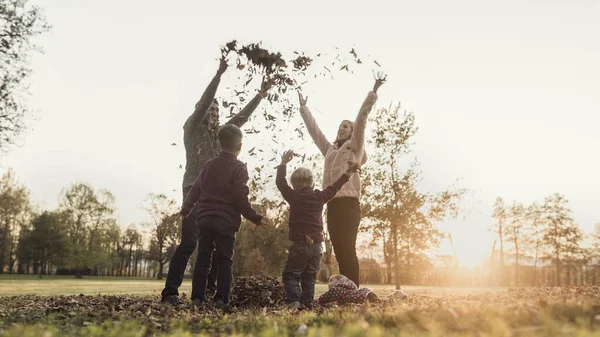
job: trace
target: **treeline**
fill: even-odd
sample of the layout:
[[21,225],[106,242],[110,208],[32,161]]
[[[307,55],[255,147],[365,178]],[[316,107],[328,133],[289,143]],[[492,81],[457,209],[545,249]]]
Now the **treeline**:
[[596,284],[600,283],[600,223],[596,226],[594,234],[585,234],[574,220],[567,200],[563,195],[555,194],[544,198],[543,203],[535,202],[527,206],[517,202],[507,206],[502,198],[496,198],[493,216],[497,221],[491,229],[497,236],[490,262],[490,282],[502,285],[550,285],[554,286],[569,285]]
[[78,183],[61,192],[58,209],[41,211],[31,204],[27,188],[18,182],[13,171],[9,169],[0,180],[0,272],[47,275],[45,274],[74,275],[80,278],[84,275],[105,276],[138,276],[153,277],[160,276],[168,255],[180,235],[177,223],[171,218],[163,215],[176,212],[175,202],[167,199],[164,195],[149,195],[148,206],[151,222],[137,225],[129,225],[125,230],[116,222],[115,213],[114,196],[107,190],[96,190],[86,183]]

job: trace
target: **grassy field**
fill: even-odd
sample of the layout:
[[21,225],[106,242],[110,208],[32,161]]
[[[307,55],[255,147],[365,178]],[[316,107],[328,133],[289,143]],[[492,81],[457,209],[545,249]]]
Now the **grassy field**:
[[[537,288],[523,289],[425,287],[408,286],[403,288],[410,296],[408,300],[389,305],[379,304],[321,307],[317,306],[314,311],[288,312],[279,304],[263,308],[238,308],[231,315],[209,309],[199,311],[190,307],[188,298],[185,305],[177,308],[160,304],[158,300],[164,281],[124,278],[85,278],[80,280],[70,277],[46,277],[41,280],[31,276],[4,276],[0,277],[0,336],[28,337],[39,336],[140,336],[254,336],[258,337],[287,336],[320,336],[324,337],[353,336],[385,337],[390,336],[445,336],[511,337],[522,336],[600,336],[600,287]],[[370,286],[382,297],[393,290],[391,286]],[[182,291],[190,293],[190,280],[185,280]],[[322,292],[326,285],[318,285],[318,292]]]
[[[0,296],[33,295],[47,296],[52,295],[99,295],[159,295],[164,285],[164,280],[155,280],[140,278],[108,277],[86,277],[82,279],[77,279],[72,276],[45,276],[40,280],[38,276],[28,275],[0,275]],[[402,288],[406,293],[441,297],[439,296],[462,294],[477,294],[485,292],[497,292],[506,290],[506,288],[474,287],[444,287],[422,286],[403,286]],[[371,288],[380,295],[389,295],[395,288],[389,285],[360,285]],[[191,279],[185,279],[179,291],[185,293],[191,293]],[[327,290],[327,284],[318,284],[316,291],[317,295]]]

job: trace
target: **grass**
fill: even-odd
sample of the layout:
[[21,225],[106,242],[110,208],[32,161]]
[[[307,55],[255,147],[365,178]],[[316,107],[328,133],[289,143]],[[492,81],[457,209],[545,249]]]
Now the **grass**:
[[[408,286],[403,288],[410,296],[409,300],[391,306],[379,305],[358,305],[342,307],[317,307],[315,311],[291,313],[280,307],[238,310],[231,314],[224,314],[213,310],[197,311],[188,306],[177,308],[159,304],[157,300],[164,281],[129,278],[106,278],[90,277],[79,280],[71,277],[46,277],[40,280],[33,276],[14,276],[2,275],[0,279],[0,303],[0,335],[17,337],[86,336],[219,336],[223,335],[267,337],[284,336],[319,336],[326,337],[349,336],[372,336],[376,337],[401,336],[469,336],[492,337],[542,336],[600,336],[600,287],[535,288],[519,289],[426,287]],[[381,296],[393,290],[392,286],[370,286]],[[43,295],[61,295],[78,294],[74,296],[21,296],[25,293]],[[183,290],[189,294],[190,280],[184,280]],[[318,292],[324,291],[326,285],[318,285]]]
[[[95,295],[99,294],[104,295],[159,295],[164,285],[164,280],[158,280],[142,278],[110,277],[85,277],[79,280],[72,276],[45,276],[41,279],[34,275],[12,275],[2,274],[0,278],[0,296],[35,295],[49,296],[54,295]],[[506,290],[506,288],[498,287],[447,287],[425,286],[403,286],[402,289],[409,294],[418,294],[438,297],[455,294],[477,294],[485,292],[497,292]],[[385,296],[393,291],[394,287],[390,285],[360,285],[372,289],[377,293]],[[191,279],[185,279],[180,289],[182,293],[191,293]],[[316,292],[317,296],[327,289],[327,284],[317,284]]]

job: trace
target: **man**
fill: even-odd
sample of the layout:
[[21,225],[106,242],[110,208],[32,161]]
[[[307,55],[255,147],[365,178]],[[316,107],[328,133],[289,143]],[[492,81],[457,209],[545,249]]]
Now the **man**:
[[[215,97],[221,77],[228,67],[226,59],[222,57],[216,74],[195,106],[195,110],[184,124],[184,142],[186,153],[186,164],[182,187],[184,200],[205,163],[210,159],[218,155],[219,151],[217,137],[219,126],[219,107]],[[178,305],[182,303],[178,296],[178,289],[182,282],[184,274],[189,258],[196,248],[198,240],[198,233],[195,223],[197,216],[195,207],[186,218],[182,220],[182,236],[181,241],[170,262],[168,275],[162,294],[161,302]],[[236,115],[231,118],[226,124],[233,124],[240,128],[246,123],[261,101],[265,97],[273,82],[263,80],[261,88],[256,96]],[[208,280],[209,289],[216,289],[216,270],[215,255],[213,261]]]

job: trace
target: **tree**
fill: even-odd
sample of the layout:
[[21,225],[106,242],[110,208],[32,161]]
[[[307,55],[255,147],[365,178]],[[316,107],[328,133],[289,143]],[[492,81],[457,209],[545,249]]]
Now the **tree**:
[[525,223],[525,210],[522,204],[514,202],[508,212],[508,220],[504,229],[506,238],[512,245],[513,251],[515,255],[515,283],[518,287],[520,280],[519,275],[519,265],[520,249],[523,250],[524,233]]
[[400,105],[376,110],[369,120],[374,124],[374,136],[368,141],[372,148],[368,150],[370,161],[364,172],[363,204],[365,216],[373,221],[369,229],[375,237],[383,240],[384,253],[394,265],[395,285],[398,290],[404,276],[406,282],[414,279],[411,270],[413,260],[426,249],[437,246],[442,234],[434,227],[434,223],[445,218],[448,210],[456,207],[457,200],[464,194],[464,190],[448,191],[437,194],[419,192],[417,186],[421,179],[417,162],[413,163],[407,170],[402,171],[400,157],[410,152],[411,140],[417,130],[414,123],[414,115],[410,113],[400,116]]
[[495,233],[497,233],[500,245],[499,260],[500,258],[500,270],[499,275],[501,285],[505,284],[505,277],[504,248],[504,237],[505,231],[504,227],[506,223],[508,216],[507,205],[506,207],[503,198],[498,197],[495,202],[492,217],[498,221],[494,225],[490,230]]
[[360,284],[380,284],[382,280],[382,270],[379,264],[375,259],[371,258],[361,258],[359,261],[360,269],[366,271],[365,273],[361,273],[360,278]]
[[181,221],[172,216],[178,212],[176,200],[169,199],[163,194],[155,194],[151,193],[149,196],[150,207],[147,209],[151,219],[149,225],[152,231],[152,236],[148,256],[150,260],[155,261],[158,265],[158,273],[157,278],[162,280],[164,273],[164,265],[171,260],[177,246],[180,236],[180,231]]
[[254,275],[258,275],[265,274],[265,260],[259,248],[254,248],[246,255],[244,264],[247,274],[254,276]]
[[542,207],[538,204],[534,202],[526,210],[525,218],[528,223],[526,230],[527,230],[527,243],[533,253],[534,257],[534,278],[533,283],[536,287],[538,283],[537,273],[539,258],[541,253],[542,245],[542,229],[544,224],[543,216],[544,218]]
[[136,272],[137,270],[134,252],[134,247],[136,252],[141,248],[142,244],[142,235],[134,225],[130,225],[123,234],[122,241],[123,252],[123,256],[125,261],[123,268],[124,268],[124,275],[129,276],[136,276]]
[[32,220],[32,229],[23,239],[20,249],[25,250],[29,250],[29,252],[23,252],[24,256],[29,255],[31,259],[39,265],[39,274],[41,279],[43,274],[49,274],[50,270],[53,265],[61,265],[66,262],[68,255],[68,240],[64,214],[57,212],[50,212],[46,211]]
[[13,270],[17,255],[16,253],[21,229],[26,225],[29,220],[30,209],[29,202],[29,191],[17,181],[14,171],[10,169],[0,178],[0,273],[2,273],[6,264],[10,273]]
[[63,191],[59,205],[59,209],[65,213],[67,220],[68,235],[72,252],[70,266],[74,268],[76,277],[81,278],[85,272],[97,274],[99,268],[104,264],[106,255],[101,249],[103,233],[109,231],[114,225],[114,198],[109,191],[101,190],[97,193],[90,185],[83,183],[72,184],[69,189]]
[[[272,225],[262,226],[256,229],[253,229],[250,222],[244,219],[237,235],[234,252],[234,273],[239,276],[255,274],[259,271],[255,268],[262,267],[259,272],[274,276],[281,275],[287,258],[287,248],[289,247],[288,230],[288,208],[283,206],[279,200],[262,196],[259,198],[251,198],[253,201],[253,206],[259,213],[264,214],[272,221]],[[262,263],[256,264],[247,257],[251,254],[262,259]],[[254,190],[260,193],[260,190]]]
[[567,199],[563,196],[559,194],[555,194],[546,198],[543,207],[545,218],[545,225],[542,233],[543,237],[543,243],[548,248],[544,258],[550,261],[555,267],[555,278],[554,285],[559,287],[562,283],[562,273],[563,263],[565,259],[573,258],[573,255],[577,253],[582,236],[581,231],[575,223],[571,216],[572,211],[569,208]]
[[591,248],[588,252],[589,263],[591,264],[592,272],[592,281],[591,279],[592,284],[596,285],[598,281],[598,277],[600,272],[600,223],[596,223],[594,227],[594,232],[591,236],[591,244],[592,242]]
[[49,30],[48,26],[40,8],[36,6],[26,6],[27,0],[2,0],[0,4],[0,151],[6,151],[9,146],[15,143],[17,137],[25,128],[25,117],[29,111],[23,102],[26,95],[26,86],[25,81],[30,72],[30,60],[31,52],[40,49],[31,43],[33,38]]

